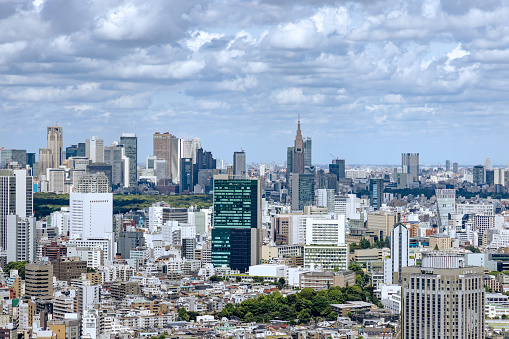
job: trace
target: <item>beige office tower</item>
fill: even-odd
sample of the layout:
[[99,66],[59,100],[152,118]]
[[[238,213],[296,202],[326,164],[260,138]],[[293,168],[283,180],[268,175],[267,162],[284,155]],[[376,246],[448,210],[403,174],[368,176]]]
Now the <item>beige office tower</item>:
[[62,127],[56,126],[47,127],[47,149],[51,150],[51,158],[52,156],[51,164],[51,168],[57,168],[62,165],[63,161],[62,155],[63,145],[63,140]]
[[484,339],[484,310],[485,296],[483,267],[465,266],[462,256],[445,252],[432,252],[423,257],[422,267],[415,266],[402,268],[402,339],[434,338],[439,339]]
[[47,175],[47,169],[52,168],[53,168],[52,164],[53,158],[51,149],[45,148],[40,148],[39,151],[39,177],[41,177],[41,175]]
[[48,262],[34,263],[26,264],[25,269],[25,296],[29,299],[34,296],[36,299],[49,300],[53,298],[53,270],[52,265]]
[[178,181],[178,174],[179,166],[178,168],[179,150],[179,139],[174,136],[168,132],[162,133],[156,132],[153,136],[153,155],[162,160],[166,160],[167,164],[167,178],[171,181],[175,182]]

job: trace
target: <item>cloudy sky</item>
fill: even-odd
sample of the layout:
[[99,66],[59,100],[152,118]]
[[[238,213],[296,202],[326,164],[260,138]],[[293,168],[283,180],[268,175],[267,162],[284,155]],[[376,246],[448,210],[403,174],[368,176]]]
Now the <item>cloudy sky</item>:
[[154,131],[168,131],[182,138],[200,137],[203,146],[217,157],[231,162],[232,152],[244,148],[249,161],[285,162],[286,148],[294,141],[298,113],[301,117],[303,135],[313,138],[313,162],[328,163],[333,155],[358,164],[394,164],[400,162],[400,152],[420,152],[422,163],[437,164],[449,159],[464,164],[482,163],[489,155],[495,164],[508,164],[509,156],[505,149],[509,120],[509,3],[505,1],[452,0],[402,1],[390,0],[336,1],[260,0],[256,1],[164,0],[138,1],[101,0],[0,0],[0,147],[27,149],[34,152],[45,145],[45,126],[57,123],[64,127],[64,145],[80,142],[92,134],[101,137],[108,143],[117,140],[122,132],[135,132],[139,140],[139,159],[152,153],[152,135]]

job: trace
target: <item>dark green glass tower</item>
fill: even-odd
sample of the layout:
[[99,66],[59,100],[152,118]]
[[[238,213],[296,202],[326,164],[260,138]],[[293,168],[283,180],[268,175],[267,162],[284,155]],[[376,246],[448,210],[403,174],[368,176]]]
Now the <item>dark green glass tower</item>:
[[229,179],[225,175],[214,176],[214,205],[212,239],[212,262],[216,268],[225,265],[235,270],[246,272],[250,265],[255,265],[259,263],[261,240],[261,190],[259,180],[249,180]]

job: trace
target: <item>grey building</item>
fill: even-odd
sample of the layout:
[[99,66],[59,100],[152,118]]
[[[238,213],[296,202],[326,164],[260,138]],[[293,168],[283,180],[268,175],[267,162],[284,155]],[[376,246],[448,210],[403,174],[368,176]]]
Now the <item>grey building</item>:
[[419,175],[420,171],[419,166],[419,153],[402,153],[402,169],[403,173],[406,173],[411,174],[411,178],[413,182],[415,182],[419,181]]
[[86,166],[86,172],[90,174],[97,174],[101,173],[105,174],[108,179],[108,182],[111,183],[112,181],[112,165],[111,165],[104,163],[92,163]]
[[145,246],[145,240],[143,232],[135,232],[123,231],[120,232],[117,246],[117,251],[121,256],[122,259],[130,259],[130,253],[131,249]]
[[123,185],[124,181],[123,162],[122,158],[123,154],[123,147],[118,145],[114,146],[108,146],[104,147],[104,163],[112,166],[112,171],[111,184],[112,188],[116,188]]
[[457,175],[458,171],[458,164],[459,163],[455,162],[453,164],[453,173],[456,173]]
[[312,141],[311,137],[307,137],[304,141],[303,147],[304,151],[304,166],[312,166]]
[[473,167],[473,184],[477,186],[478,185],[483,185],[485,182],[485,170],[483,165],[477,165]]
[[243,150],[239,152],[234,152],[233,157],[233,172],[234,178],[238,179],[242,179],[246,178],[247,173],[246,164],[246,154]]
[[12,163],[16,162],[20,167],[20,168],[24,168],[27,164],[27,154],[26,150],[6,149],[2,149],[0,157],[1,157],[0,162],[1,162],[0,167],[0,169],[7,169],[9,164]]
[[303,210],[304,206],[313,205],[315,198],[315,174],[311,173],[291,173],[291,204],[292,210]]
[[129,186],[137,186],[137,136],[133,133],[123,133],[120,139],[120,143],[124,146],[126,158],[127,157],[130,159],[129,164]]

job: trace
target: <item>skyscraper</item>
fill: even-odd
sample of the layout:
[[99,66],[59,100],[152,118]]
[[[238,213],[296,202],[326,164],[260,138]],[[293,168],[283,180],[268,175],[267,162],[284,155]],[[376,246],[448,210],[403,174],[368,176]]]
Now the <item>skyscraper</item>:
[[383,179],[370,179],[369,184],[370,199],[370,203],[374,210],[378,210],[382,207],[383,198],[384,184]]
[[490,159],[489,157],[485,159],[484,168],[487,170],[491,170],[493,169],[491,157]]
[[85,144],[86,145],[85,154],[86,152],[85,156],[94,163],[100,163],[104,162],[104,141],[101,139],[95,136],[91,136],[88,140],[87,138]]
[[459,174],[458,169],[458,164],[459,163],[455,162],[453,164],[453,173],[457,174],[458,172]]
[[292,161],[292,173],[304,173],[304,169],[305,165],[304,160],[304,145],[302,136],[300,128],[300,118],[298,122],[298,127],[294,144],[293,154]]
[[436,201],[438,220],[438,224],[440,231],[446,231],[448,227],[449,215],[455,213],[455,189],[436,189],[436,193],[437,201]]
[[311,137],[307,137],[304,141],[303,147],[304,149],[304,166],[312,166],[312,141]]
[[291,206],[292,210],[303,210],[305,206],[313,205],[315,198],[315,174],[311,173],[291,173]]
[[33,188],[32,177],[27,176],[27,170],[0,170],[0,244],[4,250],[7,248],[7,215],[14,215],[23,218],[31,217],[33,213]]
[[63,141],[62,126],[51,126],[47,128],[47,147],[51,152],[52,159],[51,162],[51,168],[57,168],[62,165],[63,159],[62,160],[63,152],[62,154],[63,146]]
[[242,179],[246,178],[247,174],[246,165],[246,154],[243,150],[239,152],[234,152],[233,157],[233,170],[234,178],[238,179]]
[[129,186],[137,186],[137,136],[133,133],[123,133],[120,139],[120,144],[124,146],[125,154],[129,159]]
[[414,182],[418,182],[419,180],[419,172],[420,174],[419,165],[419,153],[402,153],[402,169],[403,173],[407,173],[411,174],[412,180]]
[[192,191],[193,186],[192,179],[192,158],[184,158],[180,159],[181,163],[180,167],[181,169],[181,177],[179,185],[180,190],[180,194],[181,193],[185,191]]
[[335,175],[336,175],[337,180],[346,178],[345,160],[343,159],[333,159],[331,164],[329,164],[329,172]]
[[0,153],[1,153],[1,161],[0,159],[1,164],[0,169],[7,169],[9,164],[16,163],[19,165],[20,169],[24,168],[27,164],[27,154],[26,150],[7,149],[3,149]]
[[398,224],[392,229],[390,234],[391,252],[391,257],[384,260],[384,279],[387,284],[401,284],[402,280],[402,268],[409,266],[409,230],[402,224]]
[[449,172],[451,169],[451,164],[450,160],[446,160],[446,167],[445,165],[446,169],[446,172]]
[[29,298],[34,297],[37,299],[48,300],[53,299],[53,272],[52,265],[48,262],[43,262],[39,263],[30,263],[25,265],[25,297]]
[[259,179],[230,179],[225,175],[215,175],[214,180],[214,196],[213,201],[214,207],[212,237],[212,263],[217,267],[225,265],[233,269],[245,272],[249,269],[249,266],[258,264],[260,260],[260,249],[262,244],[261,223],[261,187]]
[[403,268],[402,279],[402,339],[411,339],[429,338],[434,339],[481,339],[485,338],[484,327],[485,303],[484,274],[483,267],[464,266],[463,255],[438,252],[423,253],[422,266],[407,267]]
[[167,178],[171,181],[177,182],[180,178],[174,178],[174,176],[178,176],[179,160],[179,139],[174,136],[168,132],[162,133],[156,132],[153,136],[153,155],[160,159],[167,161]]
[[112,166],[112,173],[111,184],[112,188],[116,188],[122,186],[124,182],[123,174],[124,172],[123,165],[124,147],[117,144],[111,144],[113,145],[104,147],[104,163]]
[[485,182],[485,170],[484,166],[480,165],[477,165],[473,167],[473,185],[483,185]]

